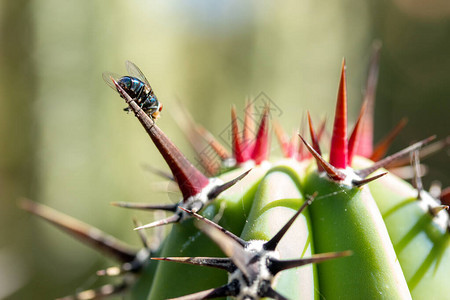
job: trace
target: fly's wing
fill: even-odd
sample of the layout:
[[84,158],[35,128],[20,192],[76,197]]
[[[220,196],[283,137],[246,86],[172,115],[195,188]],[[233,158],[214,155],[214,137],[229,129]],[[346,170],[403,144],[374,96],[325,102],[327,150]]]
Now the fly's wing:
[[130,76],[137,78],[142,81],[148,86],[150,87],[150,85],[144,74],[142,72],[135,64],[130,61],[126,61],[126,68]]
[[116,87],[112,79],[113,79],[117,82],[123,77],[115,73],[109,72],[103,72],[102,76],[104,80],[113,90],[117,91]]

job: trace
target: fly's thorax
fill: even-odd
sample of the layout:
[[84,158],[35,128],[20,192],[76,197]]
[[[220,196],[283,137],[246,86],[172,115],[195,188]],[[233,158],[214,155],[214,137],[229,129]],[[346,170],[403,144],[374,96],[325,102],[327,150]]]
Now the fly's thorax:
[[118,82],[119,85],[128,93],[131,98],[135,99],[138,103],[142,102],[142,98],[143,92],[145,88],[145,84],[140,80],[136,78],[128,76],[123,76]]

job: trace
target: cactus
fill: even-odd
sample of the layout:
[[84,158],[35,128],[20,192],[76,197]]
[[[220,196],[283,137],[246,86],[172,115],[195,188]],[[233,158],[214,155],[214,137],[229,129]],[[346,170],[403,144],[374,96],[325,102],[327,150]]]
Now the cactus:
[[[222,167],[218,168],[207,159],[202,160],[205,174],[192,164],[155,123],[162,108],[144,76],[133,63],[132,68],[151,97],[143,98],[141,92],[130,97],[130,91],[117,76],[103,76],[109,85],[116,89],[140,122],[167,163],[172,174],[156,169],[158,174],[178,185],[183,198],[175,204],[112,203],[116,206],[135,209],[167,211],[170,216],[146,225],[134,221],[143,246],[137,251],[99,230],[39,204],[26,200],[20,202],[23,208],[43,218],[89,245],[118,260],[120,266],[98,271],[99,276],[123,276],[119,284],[110,284],[63,299],[92,299],[121,294],[131,299],[206,299],[232,296],[241,299],[258,299],[266,297],[276,299],[367,299],[371,298],[398,299],[425,299],[432,293],[434,299],[446,299],[445,282],[450,274],[450,226],[448,210],[449,193],[446,189],[436,199],[422,189],[420,182],[420,151],[433,137],[422,140],[393,155],[383,158],[390,141],[405,123],[400,124],[385,141],[374,148],[372,138],[373,97],[377,79],[378,55],[376,51],[371,63],[365,99],[357,122],[349,137],[347,131],[347,106],[345,60],[342,65],[330,151],[328,155],[323,156],[320,146],[325,127],[324,122],[316,133],[309,112],[308,119],[311,145],[302,134],[289,138],[278,123],[274,123],[275,132],[285,158],[269,158],[269,106],[265,110],[253,136],[252,106],[247,103],[242,134],[239,129],[236,110],[232,107],[232,150],[231,154],[206,130],[184,115],[183,127],[195,149],[199,141],[205,140],[221,159]],[[391,168],[409,155],[414,158],[415,187],[382,168]],[[150,244],[142,231],[172,223],[172,230],[160,243]],[[448,139],[432,145],[432,151],[449,146]]]

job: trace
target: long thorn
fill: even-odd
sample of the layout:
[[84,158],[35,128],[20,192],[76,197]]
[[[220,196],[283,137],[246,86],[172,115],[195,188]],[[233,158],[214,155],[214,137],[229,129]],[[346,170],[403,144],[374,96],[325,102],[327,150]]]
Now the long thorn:
[[180,222],[178,221],[182,218],[177,214],[175,214],[171,216],[164,219],[153,222],[142,226],[137,227],[133,230],[139,230],[151,228],[168,224],[175,223]]
[[[150,248],[147,236],[146,235],[143,231],[138,231],[138,234],[141,241],[143,245],[146,249],[150,249]],[[142,223],[135,218],[133,218],[134,227],[137,228],[142,226]]]
[[232,261],[228,258],[223,258],[201,257],[165,257],[159,258],[153,257],[152,260],[156,260],[181,263],[202,266],[211,267],[225,270],[230,273],[234,272],[236,269],[236,267]]
[[44,205],[32,201],[24,198],[19,201],[19,206],[23,209],[42,218],[72,236],[91,247],[116,259],[121,262],[128,262],[134,260],[137,252],[112,236],[105,233],[99,229],[89,225],[74,218],[64,214]]
[[[447,137],[441,140],[431,143],[430,144],[425,146],[420,150],[419,157],[422,160],[427,157],[436,153],[446,148],[450,145],[450,136],[447,136]],[[389,168],[393,168],[401,166],[409,165],[410,161],[411,160],[407,157],[403,157],[405,158],[400,158],[397,160],[389,164]]]
[[206,218],[196,213],[186,209],[182,207],[180,207],[180,209],[195,217],[197,219],[206,223],[210,226],[215,227],[216,229],[221,231],[231,238],[235,240],[237,242],[243,247],[247,246],[247,242],[242,239],[231,232],[225,229],[221,226]]
[[178,204],[167,204],[159,205],[143,203],[120,202],[119,202],[112,202],[111,205],[119,207],[126,208],[144,210],[159,210],[175,212],[177,210]]
[[379,161],[375,163],[370,167],[361,170],[355,171],[360,177],[364,178],[366,177],[375,171],[388,165],[393,161],[410,153],[415,150],[420,148],[424,145],[435,139],[435,136],[430,136],[432,137],[427,138],[412,145]]
[[224,232],[223,229],[221,230],[207,222],[198,222],[198,227],[216,243],[221,249],[235,264],[240,270],[247,278],[252,278],[248,275],[251,270],[248,270],[247,266],[249,258],[242,245],[242,243],[240,243],[234,238]]
[[[312,144],[313,149],[317,152],[317,154],[321,156],[322,155],[321,150],[319,144],[318,138],[314,130],[312,120],[308,110],[307,115],[307,116],[309,127]],[[320,165],[322,164],[317,164],[318,170],[320,172],[324,171],[324,168]]]
[[185,200],[192,196],[199,194],[209,183],[209,179],[190,163],[182,153],[155,123],[136,103],[123,89],[115,80],[111,78],[120,94],[124,98],[139,120],[170,168],[179,186]]
[[396,138],[401,131],[406,125],[408,121],[406,117],[400,120],[400,121],[394,128],[381,142],[376,145],[371,156],[370,157],[371,160],[376,161],[380,160],[387,152],[394,139]]
[[271,287],[270,286],[264,296],[265,297],[271,298],[277,300],[287,300],[289,299],[285,297],[276,291]]
[[347,130],[347,94],[345,68],[345,58],[342,63],[341,74],[337,100],[334,124],[330,150],[330,159],[329,161],[331,165],[339,169],[344,169],[349,165],[347,160],[348,156],[347,151],[348,153]]
[[308,110],[307,112],[307,116],[310,132],[311,139],[313,148],[319,155],[322,155],[321,150],[319,144],[319,140],[317,135],[314,130],[312,120]]
[[313,255],[309,258],[298,259],[294,260],[273,260],[269,267],[270,272],[274,275],[281,271],[313,263],[318,263],[332,259],[342,257],[353,255],[353,251],[344,251],[342,252],[326,253]]
[[208,199],[214,199],[221,194],[221,193],[229,188],[244,178],[252,169],[249,169],[249,170],[245,172],[237,177],[219,186],[217,186],[211,190],[208,194]]
[[346,175],[341,172],[335,168],[330,164],[323,159],[303,138],[303,137],[299,135],[306,147],[316,160],[318,167],[320,164],[330,178],[336,181],[340,181],[345,179]]
[[305,208],[311,204],[314,199],[314,194],[313,196],[303,203],[303,204],[300,208],[290,219],[277,233],[275,233],[277,234],[264,244],[265,249],[270,251],[274,251],[278,244],[281,239],[291,226],[299,215],[300,215]]
[[384,173],[379,174],[369,178],[367,178],[360,180],[352,180],[352,184],[356,187],[360,187],[373,181],[379,178],[388,174],[388,172],[384,172]]

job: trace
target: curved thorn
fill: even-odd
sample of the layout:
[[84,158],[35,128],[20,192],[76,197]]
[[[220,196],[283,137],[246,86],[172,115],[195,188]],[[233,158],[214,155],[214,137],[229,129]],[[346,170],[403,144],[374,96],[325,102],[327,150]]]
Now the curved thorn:
[[375,171],[381,168],[386,167],[392,162],[406,155],[407,155],[413,151],[420,148],[424,145],[435,139],[436,136],[432,136],[416,143],[385,158],[375,163],[370,167],[360,170],[355,171],[360,177],[364,178],[366,177]]
[[281,239],[291,226],[299,215],[300,215],[305,208],[311,204],[315,197],[315,195],[313,195],[306,201],[303,204],[300,208],[290,219],[271,239],[264,244],[264,248],[265,250],[274,251],[278,244]]
[[221,193],[229,188],[244,178],[252,169],[249,169],[249,170],[240,175],[232,180],[229,181],[219,186],[214,187],[207,195],[208,199],[214,199],[221,194]]
[[330,178],[336,181],[340,181],[345,179],[346,175],[341,172],[335,168],[321,157],[306,141],[303,137],[299,135],[306,147],[316,160],[318,166],[322,166],[325,171]]
[[180,222],[181,217],[179,214],[175,214],[171,216],[164,219],[153,222],[145,225],[134,228],[134,230],[139,230],[151,228],[168,224]]
[[144,210],[160,210],[174,212],[177,210],[178,204],[165,204],[159,205],[143,203],[122,202],[112,202],[111,205],[119,207],[126,208]]
[[128,262],[134,260],[137,252],[114,237],[105,233],[99,229],[89,225],[74,218],[57,211],[51,208],[24,198],[19,201],[19,206],[23,209],[45,220],[79,240],[85,244],[122,262]]

